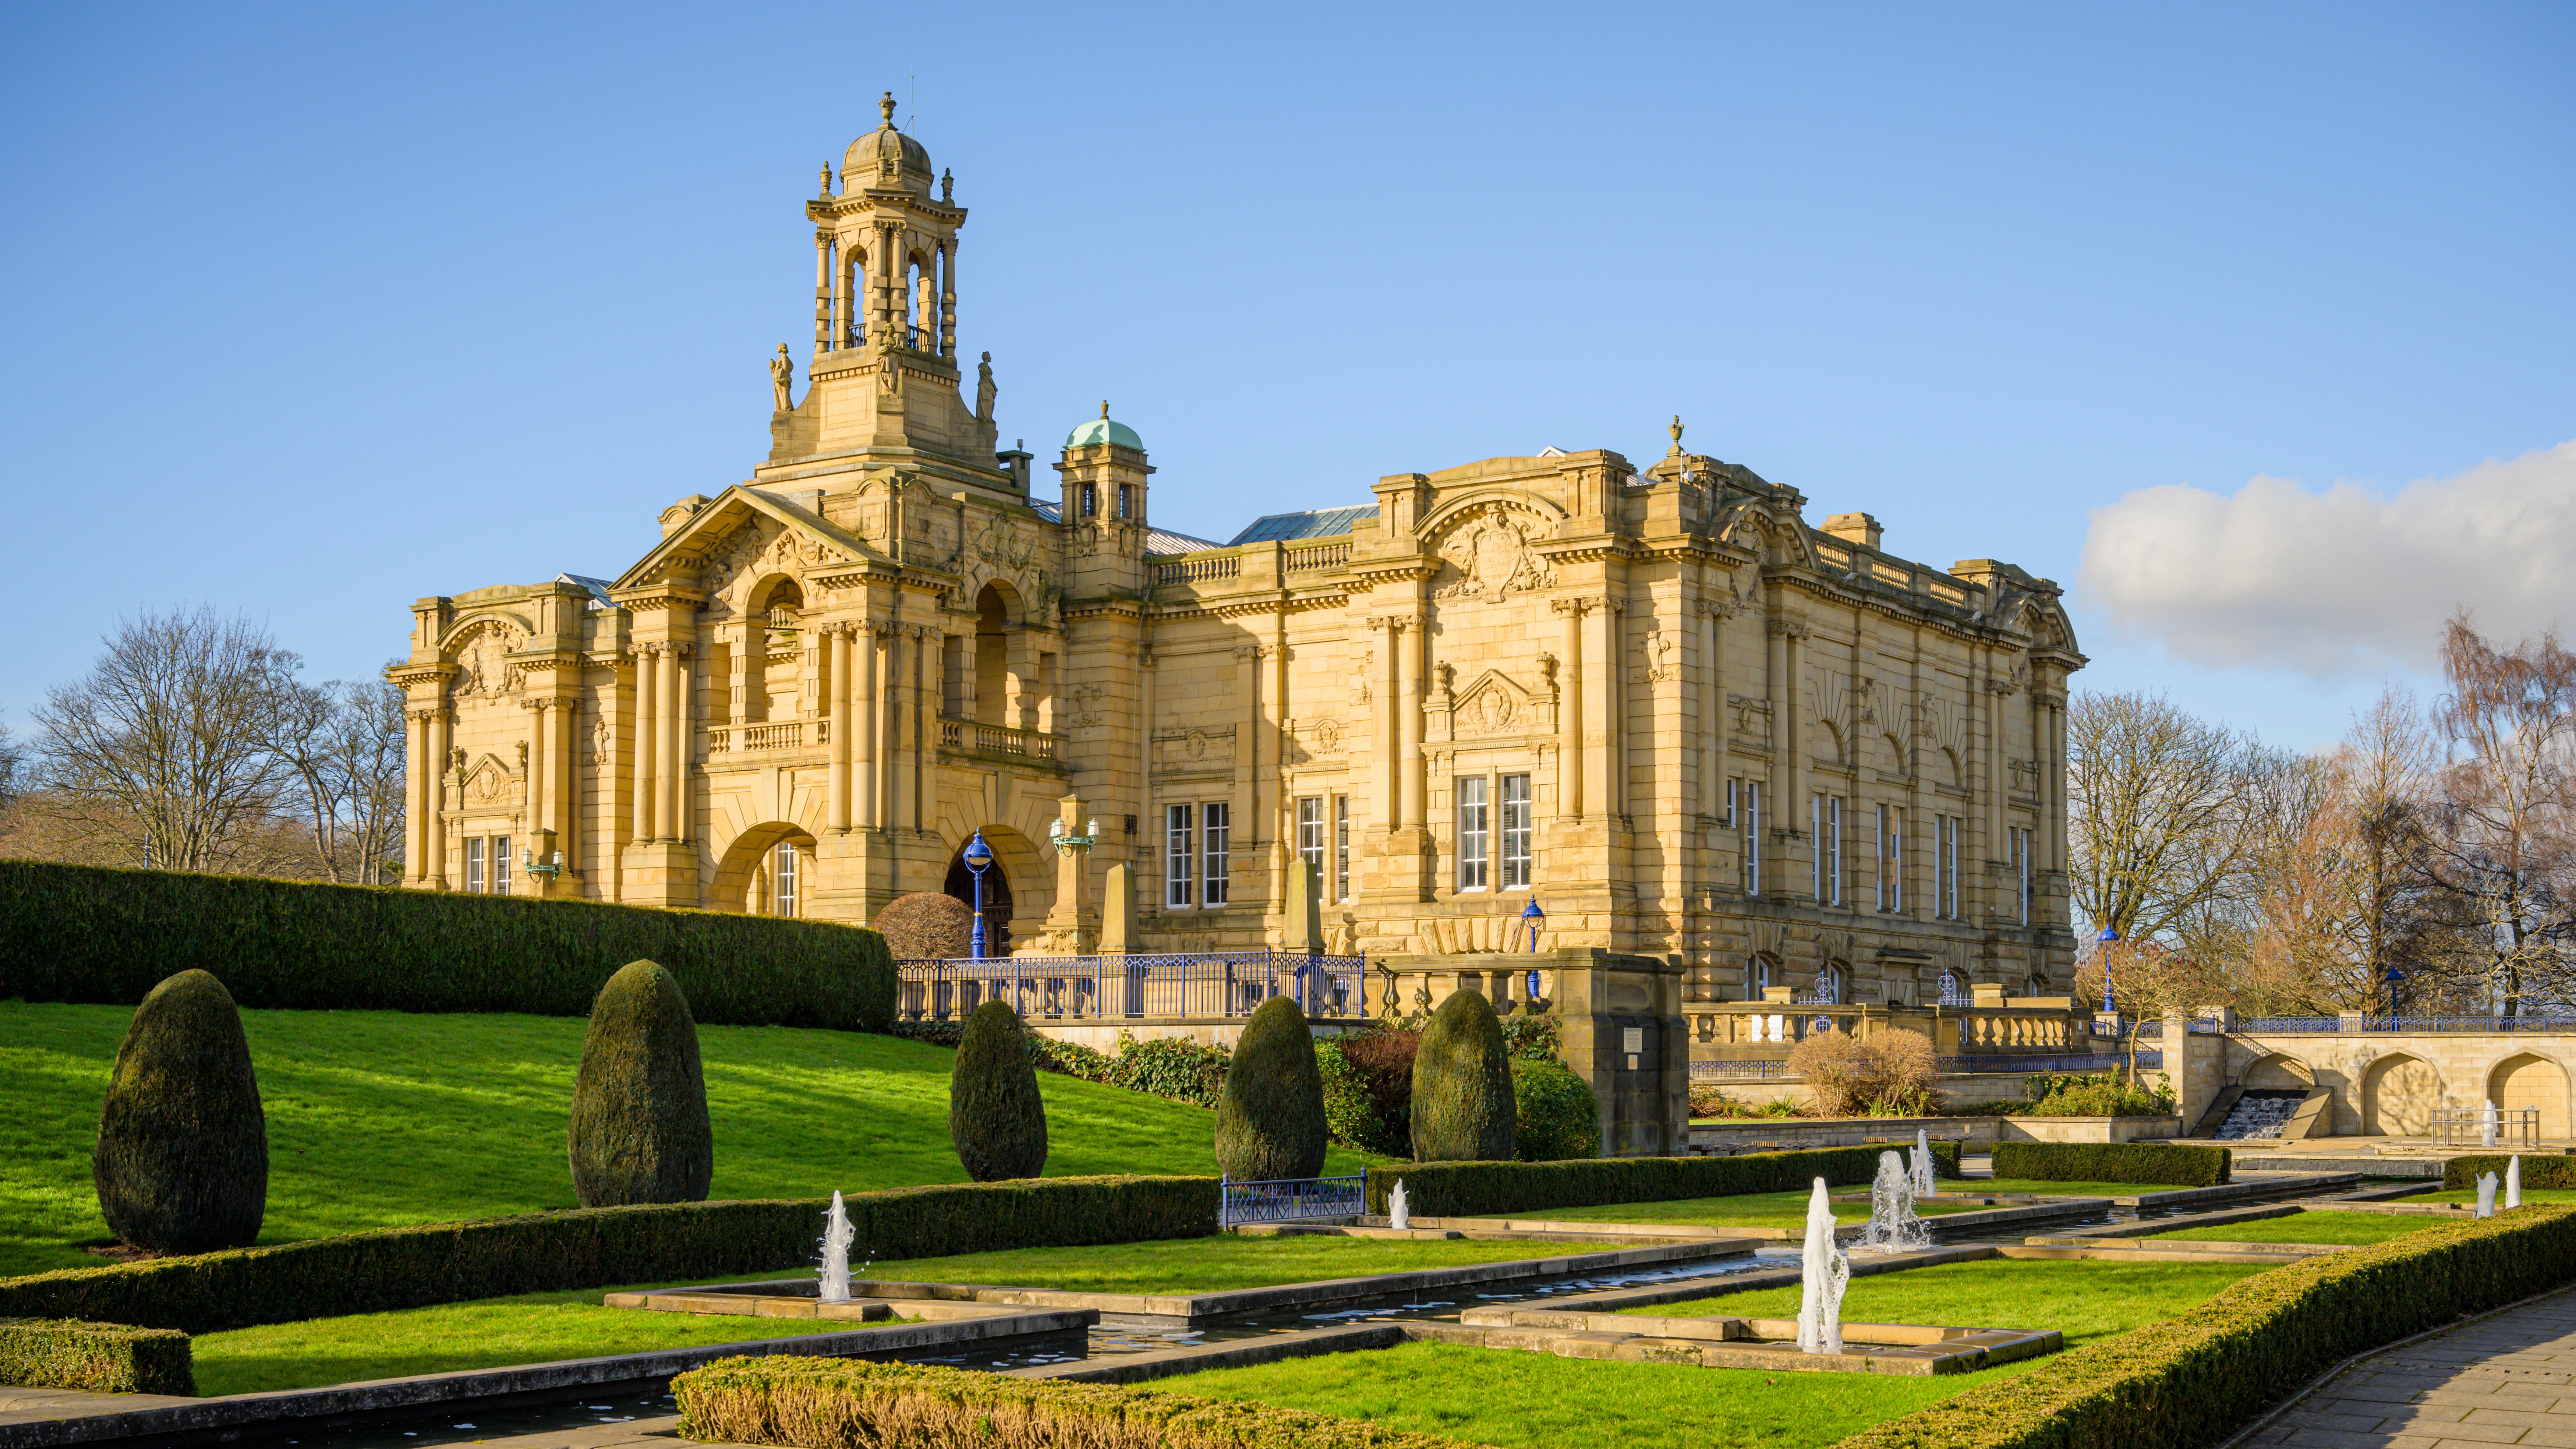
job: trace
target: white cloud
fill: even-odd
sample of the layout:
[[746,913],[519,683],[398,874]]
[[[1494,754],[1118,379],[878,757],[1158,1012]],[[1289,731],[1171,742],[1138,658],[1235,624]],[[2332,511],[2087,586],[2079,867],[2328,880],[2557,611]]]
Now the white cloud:
[[2516,638],[2576,618],[2576,440],[2446,477],[2410,483],[2390,496],[2343,481],[2317,492],[2288,480],[2258,475],[2231,497],[2184,484],[2140,490],[2092,513],[2080,574],[2082,596],[2124,631],[2159,639],[2173,656],[2207,663],[2285,666],[2320,678],[2431,666],[2440,623],[2461,604],[2472,608],[2489,637]]

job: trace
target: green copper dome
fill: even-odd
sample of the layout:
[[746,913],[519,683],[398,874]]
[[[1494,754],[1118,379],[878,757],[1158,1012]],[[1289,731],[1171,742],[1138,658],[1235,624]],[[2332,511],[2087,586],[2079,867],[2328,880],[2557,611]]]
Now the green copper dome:
[[1108,403],[1103,402],[1101,416],[1077,426],[1069,435],[1064,446],[1068,449],[1105,443],[1141,451],[1145,449],[1141,439],[1135,430],[1108,418]]

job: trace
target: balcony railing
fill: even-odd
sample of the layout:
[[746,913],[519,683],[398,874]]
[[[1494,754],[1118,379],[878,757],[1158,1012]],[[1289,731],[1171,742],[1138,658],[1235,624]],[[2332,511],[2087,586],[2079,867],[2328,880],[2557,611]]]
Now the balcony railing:
[[939,722],[941,746],[945,748],[988,754],[1014,755],[1049,760],[1057,759],[1057,737],[1043,732],[943,718]]
[[1239,554],[1229,554],[1218,557],[1196,558],[1158,564],[1156,578],[1158,583],[1170,583],[1233,579],[1239,577],[1242,560]]
[[1335,569],[1347,566],[1352,546],[1347,540],[1335,543],[1285,549],[1284,571],[1290,573]]
[[[2077,1053],[2069,1054],[1973,1054],[1936,1057],[1937,1070],[1945,1074],[2025,1075],[2042,1072],[2088,1072],[2126,1069],[2126,1053]],[[1690,1062],[1690,1079],[1695,1082],[1760,1081],[1799,1081],[1799,1074],[1780,1058],[1745,1060],[1703,1060]],[[2142,1071],[2162,1069],[2162,1051],[2148,1048],[2137,1053],[2137,1064]]]
[[958,1020],[985,1000],[1002,1000],[1025,1019],[1110,1021],[1151,1017],[1242,1018],[1276,995],[1295,998],[1311,1018],[1363,1017],[1364,958],[1263,950],[1220,954],[1150,954],[914,960],[900,962],[900,1012],[906,1020]]
[[740,755],[797,749],[828,744],[830,722],[827,718],[801,721],[711,727],[708,731],[708,753],[710,757]]

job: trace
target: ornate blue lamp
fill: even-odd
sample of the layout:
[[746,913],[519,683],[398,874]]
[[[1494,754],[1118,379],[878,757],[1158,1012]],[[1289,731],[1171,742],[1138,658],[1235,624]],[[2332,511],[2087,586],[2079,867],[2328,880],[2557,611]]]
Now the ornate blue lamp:
[[992,864],[993,856],[978,827],[961,855],[972,875],[975,895],[970,950],[971,957],[978,960],[985,959],[987,942],[983,890],[983,874]]

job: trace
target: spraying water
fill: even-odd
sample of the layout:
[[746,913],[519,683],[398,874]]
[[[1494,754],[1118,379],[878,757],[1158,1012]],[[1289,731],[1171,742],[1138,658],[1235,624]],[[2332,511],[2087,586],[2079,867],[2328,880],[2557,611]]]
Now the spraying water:
[[1863,1240],[1870,1248],[1897,1251],[1919,1250],[1930,1246],[1928,1227],[1914,1211],[1915,1186],[1899,1151],[1882,1151],[1872,1191],[1872,1215]]
[[1408,1195],[1403,1180],[1399,1178],[1389,1195],[1389,1214],[1392,1227],[1397,1230],[1410,1230]]
[[2522,1183],[2519,1154],[2510,1159],[2504,1182],[2504,1197],[2503,1206],[2507,1209],[2514,1209],[2522,1206]]
[[1801,1301],[1798,1323],[1798,1345],[1800,1352],[1841,1354],[1843,1347],[1839,1318],[1841,1304],[1850,1276],[1849,1258],[1837,1246],[1830,1196],[1823,1178],[1813,1179],[1803,1250]]
[[851,1298],[849,1252],[854,1236],[841,1193],[835,1189],[828,1212],[818,1292],[820,1301],[828,1303],[848,1302]]
[[1918,1198],[1930,1197],[1936,1193],[1935,1168],[1926,1130],[1919,1128],[1912,1162],[1912,1180],[1914,1196]]
[[2481,1174],[2477,1181],[2478,1194],[2474,1217],[2481,1219],[2489,1218],[2494,1214],[2498,1179],[2495,1173]]

